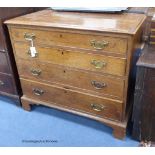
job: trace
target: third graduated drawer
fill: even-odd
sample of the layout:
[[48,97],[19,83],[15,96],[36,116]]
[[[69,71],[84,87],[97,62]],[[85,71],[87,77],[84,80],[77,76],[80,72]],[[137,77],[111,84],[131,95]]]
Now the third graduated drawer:
[[121,57],[117,57],[104,55],[97,54],[89,52],[84,52],[78,49],[72,49],[72,50],[61,47],[44,47],[36,46],[36,50],[37,52],[36,56],[32,58],[29,52],[30,45],[27,43],[15,42],[14,45],[15,52],[18,59],[25,59],[29,60],[45,62],[49,63],[58,64],[65,66],[81,69],[95,71],[97,72],[110,74],[120,76],[125,76],[126,74],[126,58]]
[[59,107],[69,108],[71,112],[73,109],[73,111],[86,112],[84,113],[89,114],[96,116],[113,120],[118,120],[119,122],[122,118],[122,112],[123,104],[121,101],[115,100],[109,98],[99,97],[88,93],[84,93],[77,91],[63,88],[55,85],[51,85],[34,81],[23,79],[21,77],[21,83],[24,95],[24,97],[26,97],[30,99],[35,100],[36,105],[37,104],[46,102],[46,105],[56,105]]
[[113,98],[116,98],[120,100],[123,100],[124,85],[125,81],[123,78],[119,78],[114,76],[99,74],[93,72],[70,68],[71,67],[64,67],[60,65],[43,63],[34,61],[32,59],[31,61],[19,59],[20,60],[17,60],[19,76],[24,78],[34,80],[34,81],[39,80],[50,83],[56,83],[64,85],[64,87],[73,87],[82,89],[86,91],[91,91],[92,94],[96,94],[105,96],[109,96]]

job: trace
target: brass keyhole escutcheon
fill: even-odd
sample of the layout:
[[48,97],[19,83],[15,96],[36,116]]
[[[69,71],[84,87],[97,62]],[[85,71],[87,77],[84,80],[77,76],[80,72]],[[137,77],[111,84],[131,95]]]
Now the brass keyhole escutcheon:
[[60,55],[64,55],[64,49],[63,49],[59,48],[61,49],[56,50],[62,54]]

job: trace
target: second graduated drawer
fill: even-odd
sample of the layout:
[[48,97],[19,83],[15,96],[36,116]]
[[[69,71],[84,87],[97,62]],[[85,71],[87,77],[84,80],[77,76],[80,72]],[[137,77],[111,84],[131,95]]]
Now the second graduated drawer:
[[17,62],[18,66],[18,70],[20,77],[23,77],[27,79],[47,81],[48,82],[57,83],[73,87],[76,87],[82,89],[93,91],[92,93],[97,93],[100,95],[109,95],[112,97],[117,98],[121,100],[123,99],[124,83],[124,79],[98,74],[93,73],[95,72],[87,72],[82,70],[72,69],[68,67],[63,67],[59,65],[49,64],[39,62],[24,60],[19,59]]
[[82,52],[76,49],[77,50],[70,50],[62,48],[56,47],[41,47],[37,46],[36,49],[37,53],[35,57],[31,57],[30,53],[29,52],[29,44],[23,43],[14,43],[14,46],[17,59],[18,58],[20,58],[29,60],[38,61],[50,63],[57,64],[70,67],[77,68],[81,69],[94,71],[98,72],[111,74],[120,76],[124,76],[126,73],[126,58],[123,58],[110,56],[95,54],[90,53]]

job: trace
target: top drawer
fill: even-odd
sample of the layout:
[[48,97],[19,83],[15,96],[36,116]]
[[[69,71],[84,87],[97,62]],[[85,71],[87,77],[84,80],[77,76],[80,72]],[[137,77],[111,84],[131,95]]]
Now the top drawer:
[[12,37],[14,41],[26,41],[26,38],[24,37],[29,37],[29,38],[33,37],[34,41],[34,45],[35,43],[37,44],[54,45],[58,45],[68,47],[75,47],[83,49],[99,51],[104,51],[114,53],[125,54],[127,50],[127,40],[126,38],[122,38],[103,35],[94,34],[83,34],[72,32],[61,31],[47,30],[39,30],[14,28],[12,27],[11,29]]

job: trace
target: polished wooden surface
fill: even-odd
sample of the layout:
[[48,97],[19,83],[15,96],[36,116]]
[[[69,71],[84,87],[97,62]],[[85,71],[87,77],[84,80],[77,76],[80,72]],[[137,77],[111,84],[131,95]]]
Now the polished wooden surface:
[[[88,70],[115,75],[122,76],[126,75],[125,69],[126,67],[126,59],[124,58],[115,57],[102,55],[83,52],[77,49],[74,50],[74,51],[66,49],[54,47],[42,47],[36,46],[36,50],[38,51],[38,56],[33,60],[44,62],[56,64],[59,64],[65,66],[83,69]],[[29,47],[30,46],[23,43],[21,44],[15,43],[14,46],[16,50],[15,51],[17,58],[27,59],[32,60],[31,56],[28,53]],[[105,63],[105,66],[103,66],[100,68],[96,68],[95,64],[92,63],[92,61],[96,61],[100,63]]]
[[[87,49],[92,51],[92,50],[96,51],[101,52],[115,53],[126,54],[127,46],[127,38],[121,38],[118,36],[116,36],[116,37],[105,34],[99,33],[92,33],[90,36],[90,33],[85,33],[79,32],[81,33],[71,32],[67,32],[65,29],[64,31],[60,30],[53,29],[43,30],[37,30],[34,28],[18,28],[14,27],[16,28],[12,28],[13,40],[16,41],[21,41],[25,42],[26,41],[24,37],[25,33],[28,34],[34,34],[36,38],[34,40],[34,44],[42,44],[48,46],[56,45],[60,45],[66,47],[74,48],[77,47],[85,50]],[[103,41],[108,42],[108,45],[102,49],[96,49],[91,45],[91,41],[93,41],[93,40],[97,42],[101,42]],[[46,38],[43,37],[46,36]]]
[[[99,74],[92,72],[87,72],[82,70],[70,68],[71,67],[63,67],[60,65],[37,62],[30,60],[17,59],[18,69],[18,71],[21,77],[27,79],[33,79],[34,81],[41,80],[45,82],[62,84],[62,87],[74,89],[77,88],[85,89],[82,91],[88,91],[94,94],[101,96],[110,96],[111,98],[115,98],[123,101],[124,81],[123,79],[110,76],[106,75]],[[97,84],[95,85],[91,84],[94,80]],[[103,87],[100,86],[104,85],[103,86]]]
[[[64,106],[69,108],[70,109],[80,110],[81,111],[91,113],[92,115],[96,115],[100,117],[106,117],[110,119],[119,120],[121,119],[122,104],[121,103],[114,100],[109,100],[105,98],[100,98],[93,95],[87,95],[86,93],[82,93],[77,91],[73,91],[69,89],[62,88],[54,85],[48,85],[36,82],[30,81],[28,81],[21,79],[21,82],[23,90],[24,95],[36,100],[44,101],[52,104],[56,104],[59,106]],[[95,104],[103,107],[104,108],[100,111],[94,110],[91,104]],[[36,89],[38,89],[43,91],[43,94],[39,95],[36,95],[34,91]]]
[[[140,40],[142,29],[142,25],[145,19],[145,15],[133,14],[110,14],[75,13],[52,12],[52,10],[46,10],[34,13],[7,21],[10,34],[19,73],[24,93],[22,97],[22,104],[24,109],[30,110],[30,104],[41,104],[63,110],[89,117],[100,121],[110,126],[114,129],[113,133],[116,138],[123,138],[125,134],[128,117],[130,116],[130,109],[131,105],[128,101],[128,84],[130,87],[129,78],[134,52]],[[29,50],[32,45],[36,48],[37,53],[35,57],[31,57]],[[104,83],[108,84],[105,87]]]
[[6,22],[7,24],[18,25],[24,25],[48,27],[65,28],[73,29],[86,30],[100,31],[121,33],[130,34],[135,34],[140,26],[143,22],[145,19],[145,15],[135,14],[110,14],[84,13],[78,13],[62,12],[58,12],[50,10],[43,10],[45,11],[40,11],[36,13],[34,13],[13,19]]

